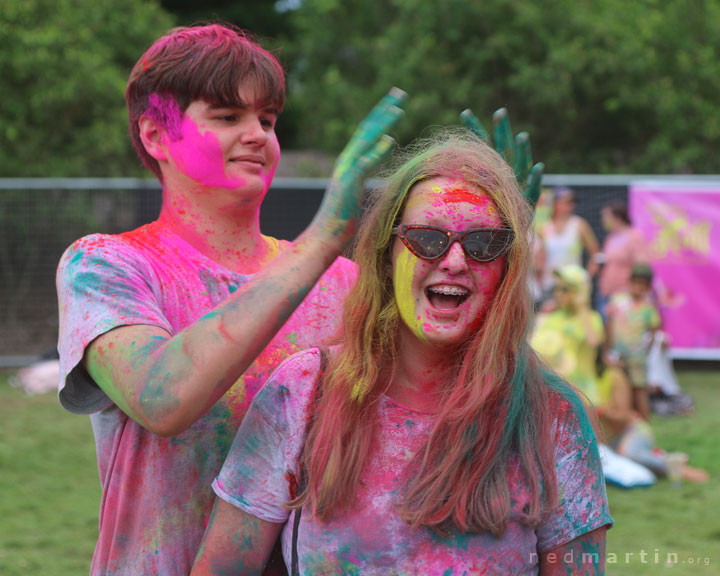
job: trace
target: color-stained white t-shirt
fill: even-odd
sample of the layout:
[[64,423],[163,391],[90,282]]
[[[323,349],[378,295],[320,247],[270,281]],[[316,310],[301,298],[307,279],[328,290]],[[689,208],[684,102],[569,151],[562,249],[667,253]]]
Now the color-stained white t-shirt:
[[[379,429],[377,446],[361,476],[356,505],[321,524],[305,509],[301,514],[298,537],[299,573],[305,575],[418,575],[537,574],[539,554],[557,547],[601,526],[611,524],[596,440],[589,430],[585,413],[576,414],[565,399],[557,408],[553,427],[559,500],[559,505],[540,526],[533,528],[523,523],[529,501],[527,484],[522,480],[517,461],[507,462],[512,507],[508,527],[501,539],[488,534],[453,534],[445,539],[427,528],[413,530],[396,512],[402,498],[408,463],[426,444],[434,423],[434,416],[418,413],[384,396],[378,404]],[[291,478],[299,476],[298,458],[304,446],[308,409],[320,368],[320,352],[311,349],[286,359],[255,398],[213,488],[220,498],[263,520],[285,524],[281,537],[285,562],[290,567],[294,513],[282,506],[291,500]]]
[[[316,284],[293,315],[241,379],[216,404],[188,430],[167,439],[152,434],[122,412],[91,379],[80,363],[86,346],[103,333],[123,325],[155,325],[174,335],[204,316],[252,277],[227,270],[210,260],[179,237],[156,222],[119,236],[93,235],[78,240],[63,255],[57,277],[60,311],[59,349],[61,366],[60,401],[71,412],[91,415],[103,495],[100,507],[99,534],[91,571],[92,576],[148,575],[179,576],[188,574],[200,544],[215,497],[210,486],[218,472],[253,397],[280,362],[297,351],[324,343],[337,334],[340,325],[343,301],[356,277],[356,265],[345,259],[338,259]],[[279,248],[286,249],[291,243],[284,242]]]

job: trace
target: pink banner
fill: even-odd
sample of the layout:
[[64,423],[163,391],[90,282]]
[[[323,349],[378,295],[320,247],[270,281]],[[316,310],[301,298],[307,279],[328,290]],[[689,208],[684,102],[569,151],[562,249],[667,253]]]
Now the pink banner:
[[629,196],[629,207],[633,225],[642,232],[649,245],[655,279],[654,284],[659,300],[664,330],[672,336],[671,345],[675,356],[716,358],[720,356],[720,184],[708,185],[673,183],[648,181],[631,185]]

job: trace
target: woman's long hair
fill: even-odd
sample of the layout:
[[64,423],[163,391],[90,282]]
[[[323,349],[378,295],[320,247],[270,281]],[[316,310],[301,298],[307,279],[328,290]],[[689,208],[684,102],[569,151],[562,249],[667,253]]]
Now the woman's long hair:
[[376,443],[377,403],[394,375],[400,317],[393,290],[391,268],[392,228],[397,225],[410,190],[416,182],[439,176],[453,176],[486,193],[495,203],[506,225],[515,231],[515,241],[508,252],[505,274],[480,329],[462,348],[455,377],[444,393],[442,407],[424,450],[415,456],[400,512],[412,526],[427,526],[441,533],[447,531],[504,533],[511,507],[506,470],[512,456],[531,490],[527,522],[535,525],[556,501],[553,444],[551,437],[553,392],[543,375],[541,363],[526,342],[532,307],[527,282],[530,261],[529,230],[533,214],[518,190],[513,171],[498,153],[465,130],[449,128],[433,139],[418,142],[402,156],[399,166],[377,191],[360,228],[353,257],[359,266],[359,278],[344,305],[344,339],[342,348],[330,358],[321,396],[309,427],[304,452],[306,488],[289,507],[307,506],[321,521],[352,504],[361,473]]

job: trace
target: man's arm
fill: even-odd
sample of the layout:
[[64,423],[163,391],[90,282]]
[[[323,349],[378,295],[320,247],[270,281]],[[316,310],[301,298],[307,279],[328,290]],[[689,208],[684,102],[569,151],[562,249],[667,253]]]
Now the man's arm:
[[324,272],[348,244],[357,226],[365,178],[369,172],[391,149],[393,140],[385,134],[401,116],[405,93],[394,88],[360,125],[339,158],[319,211],[311,224],[290,249],[286,250],[215,309],[175,336],[158,327],[141,325],[119,327],[100,336],[87,346],[83,361],[89,373],[102,390],[127,414],[150,431],[163,436],[175,435],[189,427],[234,384],[271,340]]

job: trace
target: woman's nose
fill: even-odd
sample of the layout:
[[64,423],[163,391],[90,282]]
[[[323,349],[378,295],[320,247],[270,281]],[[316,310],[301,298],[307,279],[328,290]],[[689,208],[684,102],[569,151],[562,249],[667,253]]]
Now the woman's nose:
[[441,259],[440,268],[452,273],[457,273],[468,269],[468,265],[466,260],[466,256],[463,247],[459,241],[455,241]]

